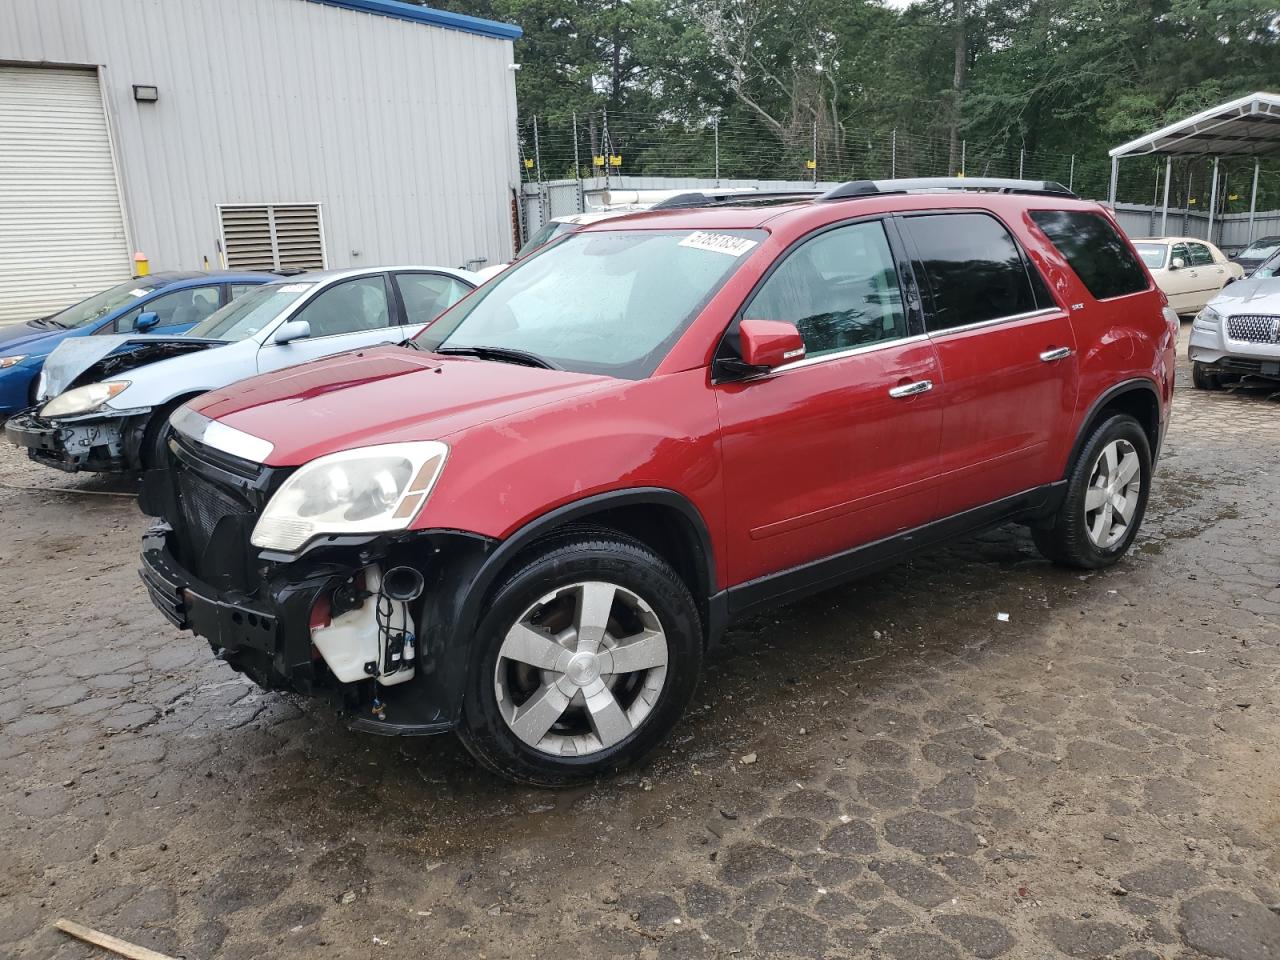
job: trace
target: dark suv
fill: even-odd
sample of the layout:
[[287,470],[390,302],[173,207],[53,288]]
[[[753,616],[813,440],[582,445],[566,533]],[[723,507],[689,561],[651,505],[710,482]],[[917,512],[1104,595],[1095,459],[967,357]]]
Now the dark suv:
[[706,648],[735,616],[831,586],[924,547],[1003,522],[1025,522],[1050,560],[1087,569],[1113,564],[1131,545],[1141,522],[1173,388],[1177,320],[1107,210],[1055,185],[1021,180],[851,182],[814,201],[763,202],[746,199],[609,220],[554,241],[467,297],[409,343],[342,355],[205,394],[173,415],[168,466],[146,476],[142,507],[162,520],[144,539],[142,574],[155,603],[173,623],[206,637],[218,655],[266,688],[336,695],[358,728],[387,735],[456,731],[481,763],[520,782],[558,784],[633,762],[664,739],[691,698]]

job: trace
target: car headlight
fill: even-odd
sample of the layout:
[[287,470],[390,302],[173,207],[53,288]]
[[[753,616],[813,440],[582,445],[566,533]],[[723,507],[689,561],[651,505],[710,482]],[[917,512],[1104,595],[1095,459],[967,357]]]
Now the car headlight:
[[1203,330],[1216,330],[1220,324],[1221,316],[1217,311],[1206,305],[1195,317],[1193,326]]
[[450,448],[441,441],[421,441],[370,446],[323,456],[297,469],[273,495],[252,533],[251,542],[260,548],[295,552],[315,536],[390,532],[406,528],[424,504],[443,469]]
[[26,359],[26,355],[9,355],[11,356],[0,357],[0,371],[17,365]]
[[120,393],[129,386],[130,381],[115,381],[92,384],[73,389],[60,394],[47,402],[40,410],[40,416],[44,418],[64,417],[93,411]]

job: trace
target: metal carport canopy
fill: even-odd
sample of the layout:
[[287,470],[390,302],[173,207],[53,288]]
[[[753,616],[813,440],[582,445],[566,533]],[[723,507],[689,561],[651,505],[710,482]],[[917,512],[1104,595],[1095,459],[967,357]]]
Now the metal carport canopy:
[[1256,92],[1209,109],[1110,150],[1111,163],[1110,202],[1115,204],[1120,158],[1140,156],[1166,156],[1166,167],[1161,232],[1165,234],[1169,197],[1169,182],[1173,157],[1213,157],[1213,173],[1209,211],[1209,232],[1211,241],[1218,182],[1218,161],[1221,156],[1253,156],[1255,160],[1250,206],[1249,241],[1253,240],[1253,223],[1256,205],[1260,155],[1280,152],[1280,94]]

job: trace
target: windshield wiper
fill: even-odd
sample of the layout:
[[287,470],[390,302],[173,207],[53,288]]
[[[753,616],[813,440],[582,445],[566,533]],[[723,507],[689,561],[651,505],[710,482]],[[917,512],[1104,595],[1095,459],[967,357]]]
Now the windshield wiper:
[[474,356],[481,359],[512,363],[548,369],[557,370],[561,368],[551,361],[532,353],[516,349],[491,346],[460,346],[456,347],[438,347],[431,352],[443,355]]

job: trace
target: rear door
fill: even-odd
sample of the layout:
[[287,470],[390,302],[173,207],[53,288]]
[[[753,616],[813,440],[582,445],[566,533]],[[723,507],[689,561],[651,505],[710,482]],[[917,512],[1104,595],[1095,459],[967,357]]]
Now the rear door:
[[1074,411],[1077,380],[1075,341],[1066,312],[1055,302],[1042,278],[1005,225],[988,211],[957,211],[905,216],[900,220],[913,245],[922,284],[927,287],[925,325],[939,358],[946,393],[939,458],[941,514],[948,515],[1006,498],[1056,479],[1052,441],[1069,429]]
[[269,339],[258,352],[259,373],[275,370],[350,350],[400,341],[403,337],[386,275],[380,273],[336,282],[323,288],[288,319],[307,321],[311,329],[311,336],[279,345]]
[[1192,308],[1196,313],[1205,306],[1226,284],[1228,277],[1226,266],[1216,261],[1209,247],[1202,243],[1188,242],[1187,246],[1189,251],[1191,267],[1197,280],[1196,299]]
[[[1198,312],[1205,301],[1200,298],[1200,274],[1191,262],[1191,254],[1187,243],[1180,242],[1173,245],[1170,252],[1169,263],[1161,284],[1172,308],[1181,315]],[[1175,261],[1179,262],[1182,266],[1175,266]]]
[[[715,391],[721,421],[730,582],[740,583],[816,560],[927,522],[935,514],[936,492],[931,485],[937,465],[942,393],[936,354],[923,330],[909,265],[891,246],[892,224],[874,219],[843,223],[809,236],[788,251],[743,306],[738,317],[790,321],[800,330],[806,345],[806,358],[749,379],[716,384]],[[721,348],[721,355],[736,357],[736,320]]]

